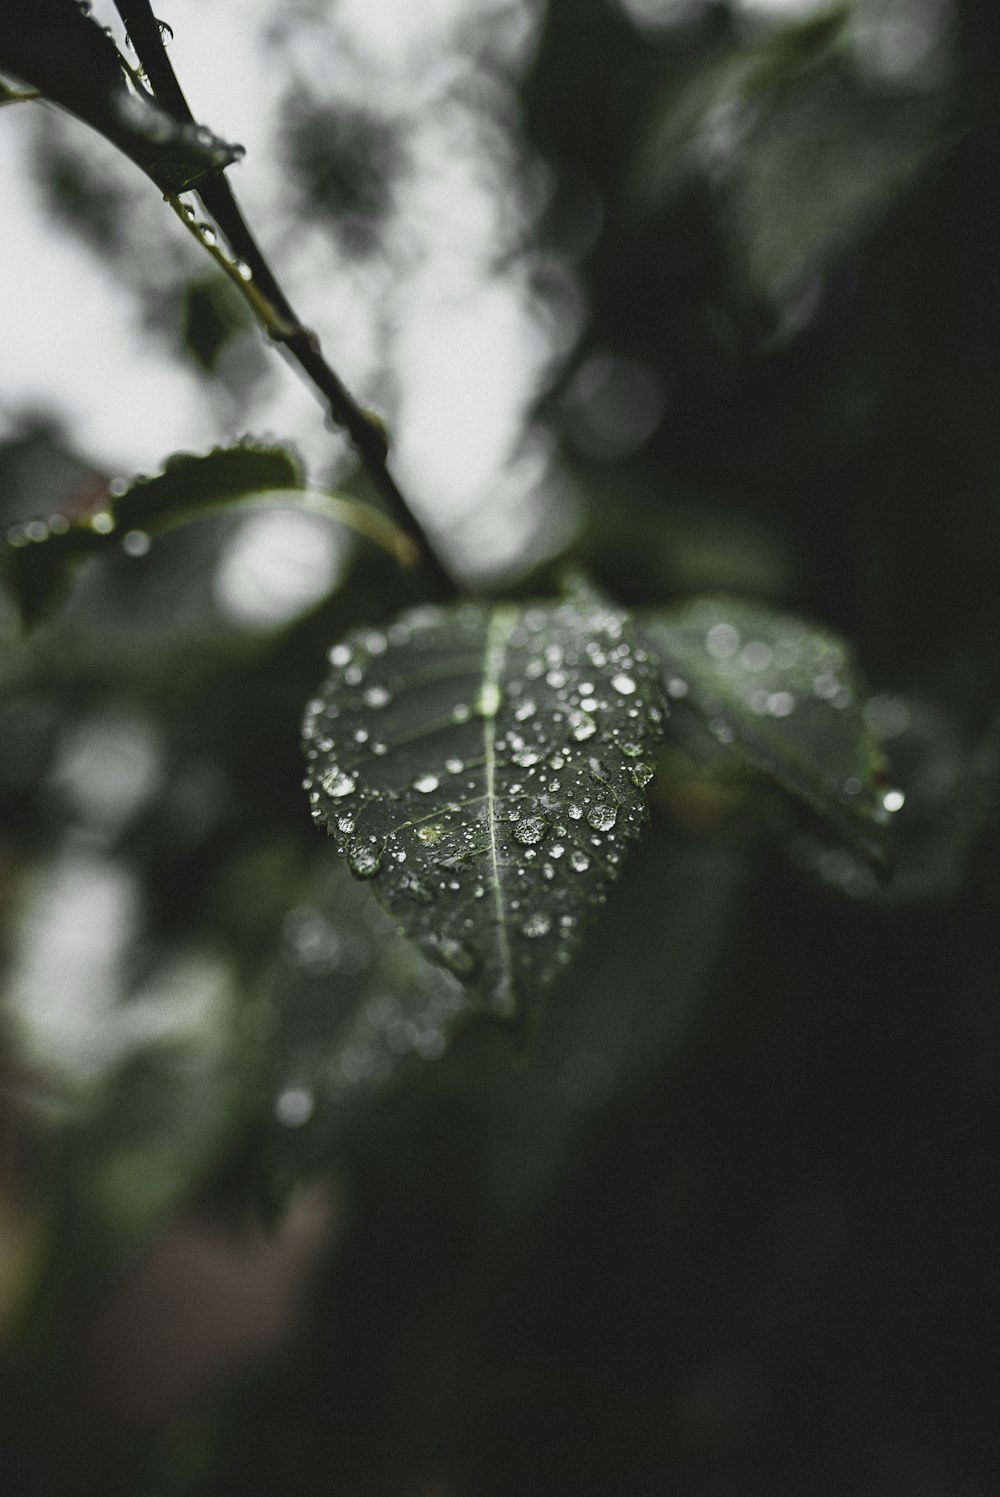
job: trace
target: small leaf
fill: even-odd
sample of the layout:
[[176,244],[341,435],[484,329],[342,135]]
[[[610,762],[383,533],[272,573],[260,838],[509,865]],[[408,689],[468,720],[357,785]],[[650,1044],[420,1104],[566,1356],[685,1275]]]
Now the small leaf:
[[381,902],[430,959],[446,967],[492,1011],[506,1018],[520,1013],[525,997],[552,982],[576,954],[592,914],[647,815],[644,787],[653,776],[651,759],[664,714],[655,668],[626,615],[590,601],[493,605],[475,603],[417,609],[398,618],[385,632],[356,630],[329,652],[333,671],[307,711],[304,730],[313,816],[330,830],[356,877],[369,880]]
[[106,502],[102,510],[74,515],[48,514],[9,527],[3,554],[12,587],[26,622],[37,619],[55,599],[79,562],[92,553],[118,547],[127,536],[156,534],[224,507],[264,495],[276,496],[303,489],[304,477],[298,455],[285,447],[245,442],[202,455],[179,454],[169,459],[158,475],[136,478]]
[[646,637],[660,655],[668,697],[681,702],[723,744],[830,821],[844,839],[880,867],[887,865],[888,828],[898,792],[885,792],[881,752],[863,717],[861,690],[849,648],[841,637],[797,616],[785,614],[760,603],[732,598],[700,598],[643,617]]

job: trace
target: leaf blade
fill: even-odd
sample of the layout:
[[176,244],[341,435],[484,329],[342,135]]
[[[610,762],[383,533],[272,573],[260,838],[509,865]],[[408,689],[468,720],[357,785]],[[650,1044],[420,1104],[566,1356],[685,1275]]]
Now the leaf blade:
[[848,645],[838,634],[802,618],[755,601],[730,597],[703,597],[644,615],[642,625],[662,663],[668,696],[682,703],[718,741],[831,823],[841,837],[881,871],[888,869],[891,813],[884,788],[884,759],[863,714],[863,689]]
[[648,814],[643,790],[654,772],[649,758],[662,726],[663,700],[653,663],[624,615],[590,599],[560,604],[468,604],[414,610],[392,623],[387,632],[356,630],[330,650],[332,672],[307,711],[303,735],[309,767],[307,786],[315,818],[329,829],[356,876],[370,879],[377,897],[430,959],[449,969],[498,1017],[517,1017],[526,996],[552,982],[576,953],[590,914],[621,865],[626,840],[636,835]]

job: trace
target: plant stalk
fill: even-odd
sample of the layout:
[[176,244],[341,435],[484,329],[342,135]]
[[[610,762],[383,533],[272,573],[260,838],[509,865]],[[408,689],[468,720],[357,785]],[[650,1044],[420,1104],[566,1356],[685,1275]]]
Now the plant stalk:
[[[194,190],[228,244],[235,263],[224,265],[271,339],[282,346],[319,395],[332,421],[346,432],[365,469],[388,506],[395,521],[416,543],[429,589],[437,599],[456,597],[457,589],[388,466],[388,442],[381,421],[359,405],[323,355],[317,335],[300,321],[246,222],[228,179],[221,173],[200,183]],[[164,47],[160,25],[146,0],[114,0],[159,106],[180,124],[196,123]],[[172,206],[184,217],[183,206],[171,198]]]

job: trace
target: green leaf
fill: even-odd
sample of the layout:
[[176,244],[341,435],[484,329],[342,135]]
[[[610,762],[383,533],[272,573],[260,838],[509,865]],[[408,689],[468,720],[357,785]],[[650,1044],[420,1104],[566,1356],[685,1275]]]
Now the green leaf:
[[124,63],[111,37],[72,0],[9,0],[0,10],[0,67],[95,128],[139,166],[166,195],[177,195],[241,158],[243,148],[223,142],[204,126],[177,123],[143,90],[130,88],[125,79]]
[[265,999],[257,1007],[246,1039],[256,1109],[271,1127],[285,1135],[283,1154],[302,1164],[341,1148],[355,1121],[409,1072],[444,1055],[453,1032],[467,1019],[472,1005],[457,980],[426,961],[332,851],[324,851],[287,912]]
[[235,505],[284,503],[304,506],[358,531],[406,563],[412,561],[412,544],[388,519],[359,501],[307,488],[300,458],[288,447],[245,441],[201,455],[182,453],[169,458],[160,474],[138,477],[116,491],[113,485],[101,510],[72,516],[48,515],[9,527],[2,555],[14,594],[26,622],[34,622],[57,599],[79,562],[91,554],[129,544],[129,537],[155,535]]
[[473,603],[409,611],[382,632],[357,630],[330,651],[332,672],[307,711],[304,730],[312,814],[330,830],[356,877],[369,879],[380,901],[432,960],[449,968],[492,1013],[509,1018],[520,1013],[525,999],[553,981],[576,954],[593,913],[648,813],[643,788],[653,776],[651,757],[664,714],[656,670],[627,616],[589,599],[576,602],[496,605]]
[[863,715],[862,691],[848,644],[834,632],[761,603],[733,598],[699,598],[642,617],[646,636],[661,658],[668,697],[682,703],[722,744],[829,820],[842,838],[880,868],[888,863],[888,829],[897,792],[885,792],[883,757]]
[[946,114],[941,96],[925,93],[892,97],[865,87],[842,70],[833,68],[796,81],[776,94],[756,122],[726,184],[731,253],[737,274],[749,281],[752,291],[763,296],[779,295],[834,259],[848,245],[876,228],[944,150]]

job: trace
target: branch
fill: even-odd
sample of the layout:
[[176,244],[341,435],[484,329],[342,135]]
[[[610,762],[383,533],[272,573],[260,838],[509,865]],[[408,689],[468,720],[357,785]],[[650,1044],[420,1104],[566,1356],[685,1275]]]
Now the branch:
[[[200,201],[226,239],[233,257],[232,263],[216,255],[254,311],[270,338],[280,344],[319,394],[333,422],[345,430],[364,467],[389,506],[394,520],[417,544],[425,573],[435,597],[454,597],[456,587],[442,565],[423,528],[389,470],[387,437],[380,421],[358,404],[322,354],[318,337],[297,316],[243,216],[229,181],[220,173],[198,183],[196,190]],[[158,105],[178,123],[192,125],[196,123],[164,48],[160,25],[146,0],[114,0]],[[211,248],[206,236],[176,199],[167,199],[204,245]]]

